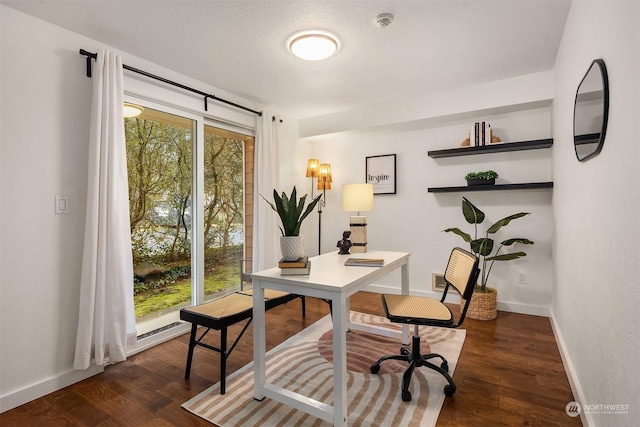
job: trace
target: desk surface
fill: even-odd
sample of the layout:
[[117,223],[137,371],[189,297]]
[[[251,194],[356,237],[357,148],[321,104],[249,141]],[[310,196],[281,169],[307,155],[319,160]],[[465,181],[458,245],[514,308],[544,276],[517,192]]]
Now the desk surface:
[[[310,275],[296,275],[280,276],[280,268],[273,268],[252,274],[253,279],[275,283],[290,284],[294,283],[298,286],[334,292],[342,292],[347,291],[354,287],[359,287],[363,282],[370,283],[380,277],[384,276],[401,265],[406,263],[410,254],[406,252],[374,251],[348,255],[339,255],[336,251],[309,258],[311,262]],[[381,258],[385,259],[385,265],[381,267],[353,266],[344,266],[345,261],[350,257],[357,258],[366,258],[370,259]]]

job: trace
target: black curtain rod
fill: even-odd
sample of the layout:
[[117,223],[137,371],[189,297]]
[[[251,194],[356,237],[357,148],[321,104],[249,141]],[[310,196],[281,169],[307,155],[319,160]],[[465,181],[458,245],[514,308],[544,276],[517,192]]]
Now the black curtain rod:
[[[204,110],[208,112],[208,98],[212,99],[255,114],[262,117],[262,112],[251,109],[238,104],[198,90],[164,78],[130,66],[123,64],[123,68],[125,69],[165,83],[200,95],[204,97]],[[87,57],[86,62],[87,72],[86,70],[87,77],[92,77],[91,66],[91,59],[96,59],[98,54],[89,52],[83,49],[80,49],[79,54]]]

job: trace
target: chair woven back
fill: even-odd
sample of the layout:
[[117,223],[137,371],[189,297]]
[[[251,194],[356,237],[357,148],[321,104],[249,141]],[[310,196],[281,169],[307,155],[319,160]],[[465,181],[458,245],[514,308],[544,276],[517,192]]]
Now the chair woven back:
[[445,273],[444,278],[447,283],[455,288],[458,293],[466,300],[470,299],[474,289],[479,272],[478,267],[478,259],[475,255],[460,248],[454,248],[451,254]]

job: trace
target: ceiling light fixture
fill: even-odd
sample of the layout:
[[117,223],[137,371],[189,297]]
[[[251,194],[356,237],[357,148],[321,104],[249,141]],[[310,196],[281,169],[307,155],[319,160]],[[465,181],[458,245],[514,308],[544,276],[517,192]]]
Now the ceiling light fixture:
[[123,114],[125,118],[131,118],[139,116],[143,111],[143,108],[137,105],[126,102],[124,104],[123,110]]
[[288,46],[291,53],[302,59],[312,61],[323,60],[335,54],[339,47],[337,39],[331,34],[320,32],[305,32],[294,35],[290,40]]

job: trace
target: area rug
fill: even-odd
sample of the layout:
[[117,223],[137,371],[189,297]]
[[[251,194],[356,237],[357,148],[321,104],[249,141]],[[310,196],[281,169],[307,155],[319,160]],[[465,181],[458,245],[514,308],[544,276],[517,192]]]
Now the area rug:
[[[403,362],[389,360],[382,364],[378,375],[371,374],[369,368],[380,356],[399,353],[399,340],[351,330],[347,335],[348,402],[348,426],[434,426],[445,397],[443,390],[446,380],[437,373],[427,368],[419,368],[414,371],[410,386],[411,402],[403,402],[400,393],[402,374],[408,365]],[[332,324],[330,315],[320,320],[270,351],[267,355],[267,381],[311,397],[328,404],[333,405]],[[225,395],[219,395],[219,384],[214,385],[182,405],[182,407],[220,427],[251,426],[331,426],[327,422],[267,398],[260,402],[253,399],[253,364],[250,363],[228,377]],[[452,375],[465,338],[465,330],[428,327],[421,327],[422,353],[436,352],[447,358]],[[400,325],[392,324],[385,318],[351,311],[351,320],[400,330]]]

